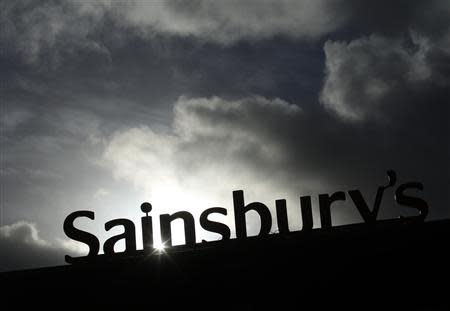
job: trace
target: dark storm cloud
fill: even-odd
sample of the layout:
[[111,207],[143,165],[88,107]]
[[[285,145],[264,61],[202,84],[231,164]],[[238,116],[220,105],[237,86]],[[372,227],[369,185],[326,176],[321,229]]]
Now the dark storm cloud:
[[[362,188],[370,203],[377,186],[385,182],[385,170],[391,168],[398,170],[400,181],[417,180],[425,184],[424,196],[430,205],[430,216],[436,218],[449,217],[449,148],[450,14],[448,1],[266,1],[201,1],[129,2],[119,5],[113,1],[5,1],[0,4],[0,17],[2,100],[1,136],[2,148],[2,225],[26,220],[37,224],[18,226],[32,237],[36,227],[42,229],[40,241],[50,241],[63,236],[61,225],[67,213],[81,208],[95,210],[99,219],[120,217],[143,200],[178,205],[168,190],[177,190],[182,198],[190,190],[187,200],[203,199],[201,207],[216,203],[230,207],[230,190],[244,187],[250,198],[271,201],[286,196],[291,206],[297,206],[297,195]],[[58,243],[25,243],[14,234],[2,235],[2,245],[20,245],[59,256]],[[338,214],[349,221],[360,221],[354,210]],[[398,211],[385,208],[382,216],[398,216]],[[391,192],[385,205],[393,205]]]
[[[109,53],[105,48],[90,36],[103,20],[105,10],[87,10],[82,2],[77,3],[69,1],[21,1],[19,2],[2,2],[0,16],[2,27],[0,34],[4,48],[3,53],[11,52],[16,53],[28,64],[43,61],[49,66],[57,65],[62,58],[69,56],[73,53],[82,51],[86,53],[95,52],[105,54]],[[52,57],[49,59],[50,53]]]
[[258,40],[272,38],[280,34],[295,38],[317,38],[337,28],[346,18],[345,14],[336,14],[337,2],[324,0],[312,1],[294,1],[290,0],[272,1],[224,1],[223,2],[209,1],[193,1],[189,2],[177,1],[168,1],[161,3],[135,2],[135,5],[131,6],[125,17],[128,22],[142,27],[144,31],[157,32],[185,36],[193,36],[224,44],[230,44],[242,40]]
[[[358,38],[348,43],[342,42],[326,42],[325,47],[327,75],[322,93],[322,103],[345,119],[356,120],[383,118],[399,119],[406,111],[414,110],[421,100],[423,105],[445,107],[444,102],[440,103],[431,102],[425,103],[426,97],[433,98],[450,84],[450,80],[442,74],[442,67],[436,65],[435,61],[431,56],[439,47],[427,38],[413,36],[414,46],[409,48],[402,39],[393,39],[372,35],[373,36]],[[450,60],[450,50],[447,50],[443,56]],[[419,94],[426,95],[418,99]],[[417,96],[410,96],[415,92]]]
[[340,3],[340,10],[348,12],[349,17],[345,26],[347,34],[352,37],[376,33],[387,36],[397,36],[400,34],[405,34],[412,30],[418,32],[429,35],[433,38],[439,37],[447,32],[450,23],[448,17],[450,6],[447,0],[432,0],[428,1],[424,0],[412,1],[402,0],[393,2],[388,0],[372,1],[356,1],[345,1]]
[[1,16],[2,28],[0,34],[7,52],[11,49],[29,63],[44,61],[49,65],[58,65],[65,58],[80,54],[100,54],[105,57],[110,57],[108,43],[116,43],[125,40],[123,31],[129,29],[141,36],[152,39],[158,34],[198,38],[222,44],[230,44],[240,40],[253,39],[258,40],[272,38],[281,34],[295,38],[316,38],[336,29],[345,17],[335,13],[337,6],[331,1],[322,0],[313,2],[284,0],[275,2],[271,1],[229,1],[225,2],[205,1],[193,1],[189,2],[175,1],[152,2],[136,1],[122,2],[118,5],[112,1],[89,2],[79,1],[27,1],[3,3]]
[[2,251],[0,258],[0,271],[4,271],[31,268],[38,266],[46,266],[59,265],[63,263],[65,254],[80,254],[83,252],[74,244],[67,240],[61,240],[51,243],[45,240],[41,239],[34,224],[21,221],[11,225],[0,227],[0,248]]
[[[360,32],[368,34],[345,41],[328,40],[323,47],[326,57],[326,74],[320,98],[325,108],[351,127],[370,129],[366,133],[367,143],[360,143],[369,152],[359,162],[375,169],[385,163],[389,163],[405,172],[414,172],[428,185],[427,189],[434,217],[448,216],[450,199],[447,190],[450,179],[450,166],[448,160],[450,156],[450,130],[448,120],[450,116],[449,97],[450,77],[448,67],[450,60],[450,6],[446,1],[418,2],[408,6],[394,7],[386,13],[386,6],[369,3],[367,11],[360,10],[361,15],[353,15],[355,20],[354,27],[361,25]],[[374,17],[368,18],[369,11]],[[364,18],[368,19],[368,23],[363,23]],[[392,24],[389,30],[385,29]]]

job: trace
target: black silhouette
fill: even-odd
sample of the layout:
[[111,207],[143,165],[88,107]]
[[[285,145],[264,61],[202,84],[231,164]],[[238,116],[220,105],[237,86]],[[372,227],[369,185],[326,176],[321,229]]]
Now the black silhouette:
[[163,253],[141,254],[137,256],[124,256],[124,252],[113,256],[94,256],[94,260],[66,266],[0,274],[0,281],[2,285],[2,303],[18,309],[25,306],[65,309],[112,308],[127,310],[138,308],[165,310],[301,310],[308,309],[330,310],[450,310],[447,281],[450,277],[450,255],[448,251],[450,232],[450,220],[423,222],[400,218],[393,220],[379,221],[372,225],[362,224],[333,227],[327,230],[317,229],[197,244],[191,247],[182,245],[169,248]]
[[142,233],[143,243],[143,247],[145,251],[149,251],[153,249],[153,228],[152,217],[147,214],[150,213],[152,209],[152,205],[147,202],[145,202],[141,204],[141,210],[147,215],[143,217],[141,219]]
[[222,240],[226,240],[230,239],[231,233],[229,227],[224,224],[217,222],[209,220],[208,217],[210,214],[217,213],[224,215],[227,215],[227,211],[225,208],[217,207],[213,207],[215,208],[210,208],[206,210],[201,214],[200,219],[200,224],[202,228],[208,231],[220,234],[222,237],[221,241]]
[[[74,220],[79,217],[86,217],[94,221],[95,216],[94,212],[90,211],[77,211],[73,213],[66,217],[63,225],[64,231],[68,237],[74,240],[82,242],[89,246],[89,252],[87,257],[91,257],[98,254],[100,245],[99,241],[96,236],[92,234],[78,229],[73,226]],[[73,262],[73,257],[66,255],[65,259],[67,263]]]
[[[399,185],[395,192],[395,200],[400,205],[417,210],[418,215],[388,220],[377,219],[385,190],[395,186],[397,179],[395,172],[390,170],[387,174],[389,183],[378,187],[372,210],[360,190],[338,191],[332,194],[318,194],[321,228],[313,229],[311,196],[300,196],[300,206],[303,225],[300,231],[290,231],[285,199],[275,200],[276,220],[279,230],[278,234],[271,234],[272,216],[268,206],[260,202],[245,203],[243,190],[232,191],[236,238],[231,240],[231,230],[226,224],[210,220],[209,216],[215,213],[227,216],[227,208],[213,207],[202,212],[199,221],[202,229],[219,234],[222,240],[197,243],[194,215],[186,211],[160,215],[161,235],[166,247],[165,252],[154,252],[152,206],[148,201],[141,204],[141,211],[146,214],[141,218],[143,250],[136,250],[136,232],[134,223],[127,219],[113,219],[103,225],[107,231],[116,226],[123,226],[124,233],[109,238],[103,245],[104,254],[99,255],[100,243],[95,235],[74,227],[74,221],[79,217],[96,218],[93,211],[78,211],[69,215],[64,222],[64,230],[68,237],[90,246],[87,256],[75,258],[66,255],[69,266],[1,274],[2,281],[10,285],[9,297],[20,297],[24,291],[36,300],[47,290],[56,293],[60,299],[80,302],[72,304],[81,308],[97,305],[130,307],[134,305],[142,307],[160,305],[165,308],[198,309],[267,309],[298,308],[372,310],[449,310],[448,287],[440,285],[440,280],[448,280],[450,276],[449,255],[450,220],[423,222],[428,213],[428,205],[423,199],[407,194],[408,190],[424,190],[423,184],[416,182],[409,182]],[[347,193],[365,223],[336,227],[332,225],[331,209],[333,201],[346,201]],[[247,237],[246,213],[252,210],[259,215],[261,221],[259,235]],[[171,224],[178,219],[184,223],[185,244],[173,246]],[[125,240],[125,252],[115,253],[114,248],[119,240]]]
[[[125,257],[153,253],[153,228],[152,217],[148,215],[152,209],[152,205],[146,201],[141,205],[141,210],[146,214],[141,218],[143,250],[136,250],[136,232],[134,223],[127,219],[115,219],[105,223],[105,230],[110,230],[113,226],[124,226],[124,232],[108,239],[103,245],[104,254],[101,258],[113,256]],[[268,207],[260,202],[244,203],[244,191],[239,190],[232,193],[236,234],[237,239],[247,238],[246,213],[252,210],[258,214],[260,219],[260,230],[258,236],[263,237],[269,235],[272,227],[272,216]],[[76,228],[72,224],[77,217],[87,217],[94,220],[94,212],[88,211],[78,211],[69,215],[64,222],[64,229],[68,237],[88,245],[90,250],[87,256],[76,258],[65,256],[68,263],[79,263],[98,260],[99,242],[94,235]],[[173,214],[160,214],[161,237],[165,247],[172,247],[172,222],[178,219],[182,220],[184,225],[185,248],[195,248],[197,243],[196,236],[195,220],[192,214],[186,211],[180,211]],[[397,180],[396,173],[392,170],[387,171],[388,184],[378,187],[372,211],[369,207],[361,192],[357,190],[348,191],[349,196],[366,224],[373,225],[377,222],[377,217],[385,190],[394,186]],[[416,182],[408,182],[399,186],[395,193],[395,200],[401,205],[418,210],[419,215],[405,218],[409,221],[423,221],[428,213],[428,205],[423,199],[405,194],[407,189],[423,190],[423,184]],[[332,194],[318,194],[321,229],[328,230],[332,229],[331,207],[333,202],[346,200],[346,192],[338,191]],[[231,238],[231,230],[226,224],[209,220],[208,216],[214,213],[227,215],[227,209],[220,207],[215,207],[204,210],[200,217],[200,225],[205,230],[220,234],[223,241]],[[301,231],[305,232],[313,230],[313,223],[311,200],[311,196],[300,196],[300,203],[301,215],[303,224]],[[275,201],[276,217],[279,234],[286,234],[290,232],[287,214],[286,200],[280,199]],[[125,250],[123,254],[116,254],[114,247],[119,240],[125,240]]]
[[105,230],[108,231],[112,228],[116,226],[123,226],[125,231],[121,234],[112,237],[105,241],[103,249],[105,254],[108,255],[114,254],[114,247],[117,242],[123,239],[125,240],[125,252],[136,252],[136,239],[135,228],[134,224],[131,220],[125,219],[115,219],[105,223]]
[[195,221],[193,216],[188,212],[184,211],[180,211],[172,215],[166,214],[160,215],[161,236],[163,241],[169,246],[172,246],[171,229],[171,222],[177,219],[182,219],[184,222],[185,244],[188,245],[194,245],[196,242],[195,225]]
[[269,234],[272,224],[272,217],[270,212],[267,206],[259,202],[255,202],[245,205],[244,200],[244,194],[242,190],[238,191],[233,191],[234,215],[235,218],[236,236],[238,239],[247,237],[247,231],[246,224],[245,215],[248,211],[253,210],[259,214],[261,222],[261,226],[260,230],[259,235],[265,235]]

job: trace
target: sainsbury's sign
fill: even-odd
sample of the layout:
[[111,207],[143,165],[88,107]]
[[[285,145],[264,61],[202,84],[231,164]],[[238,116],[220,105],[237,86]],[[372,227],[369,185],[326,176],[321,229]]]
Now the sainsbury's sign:
[[[377,218],[385,190],[395,186],[397,180],[395,171],[387,171],[388,180],[387,184],[378,187],[372,209],[360,190],[338,191],[331,194],[326,193],[318,195],[320,218],[320,228],[327,229],[332,227],[332,216],[331,212],[332,204],[337,201],[345,201],[349,199],[357,210],[366,224],[373,224],[377,222]],[[243,239],[247,237],[246,214],[250,211],[256,212],[260,218],[260,225],[259,236],[268,235],[272,227],[272,215],[268,207],[260,202],[245,203],[243,190],[232,191],[236,239]],[[76,258],[66,255],[66,262],[70,263],[81,262],[87,262],[95,258],[99,254],[100,243],[97,237],[93,234],[75,227],[74,223],[76,219],[83,217],[95,220],[95,212],[86,210],[74,212],[67,216],[64,222],[64,231],[69,238],[86,244],[89,248],[89,253],[85,256]],[[196,245],[196,232],[194,215],[186,211],[180,211],[172,214],[163,214],[159,215],[161,238],[167,248],[172,246],[172,239],[171,224],[174,220],[181,219],[184,224],[185,245]],[[136,253],[136,232],[135,225],[130,219],[120,218],[108,221],[103,225],[106,231],[118,226],[123,227],[124,233],[108,238],[103,245],[104,256],[115,255],[114,246],[121,240],[125,241],[125,253]],[[412,190],[423,191],[423,184],[419,182],[407,182],[397,186],[394,197],[397,204],[416,211],[416,215],[407,219],[423,221],[428,213],[428,205],[422,198],[406,193]],[[211,220],[210,215],[216,214],[227,215],[227,209],[222,207],[213,207],[205,210],[201,213],[199,221],[201,228],[207,231],[219,234],[222,240],[228,240],[231,236],[231,230],[226,224]],[[144,251],[152,251],[154,247],[153,234],[153,219],[149,214],[153,208],[150,203],[144,202],[141,206],[141,210],[145,215],[141,218],[142,240]],[[313,221],[311,196],[300,196],[300,206],[302,222],[301,231],[309,231],[313,229]],[[285,234],[290,232],[287,214],[286,200],[280,199],[275,201],[276,220],[279,234]]]

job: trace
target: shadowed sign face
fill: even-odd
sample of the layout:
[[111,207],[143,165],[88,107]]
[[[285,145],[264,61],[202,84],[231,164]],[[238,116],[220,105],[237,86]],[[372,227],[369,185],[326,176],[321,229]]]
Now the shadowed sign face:
[[[375,225],[385,189],[395,186],[397,180],[396,173],[391,170],[387,172],[388,178],[388,184],[378,187],[372,210],[370,209],[367,202],[359,190],[351,190],[346,192],[338,191],[331,194],[319,194],[319,204],[321,228],[328,229],[332,228],[331,206],[334,201],[345,201],[347,193],[366,224]],[[260,218],[260,228],[258,236],[269,235],[272,227],[272,216],[267,206],[259,202],[245,203],[243,190],[233,191],[233,199],[236,239],[242,239],[247,237],[246,214],[250,211],[256,212]],[[89,254],[85,257],[74,258],[70,256],[66,256],[67,263],[86,262],[98,255],[100,246],[99,240],[92,234],[74,227],[74,221],[80,217],[86,217],[94,221],[95,213],[91,211],[78,211],[69,215],[64,222],[64,231],[69,238],[89,245]],[[171,222],[178,219],[183,220],[185,242],[187,246],[196,244],[196,231],[194,217],[188,211],[180,211],[173,214],[163,214],[159,216],[161,235],[164,247],[172,247]],[[134,223],[128,219],[115,219],[105,223],[105,231],[117,226],[122,226],[124,230],[122,234],[114,236],[105,241],[103,249],[105,255],[115,255],[114,246],[120,239],[125,241],[125,253],[135,254],[136,250],[136,232]],[[424,200],[405,192],[413,190],[423,190],[423,185],[418,182],[408,182],[398,186],[395,192],[395,199],[398,204],[416,210],[418,214],[414,216],[410,216],[409,219],[423,221],[428,213],[428,205]],[[227,215],[227,209],[220,207],[214,207],[201,212],[200,221],[202,229],[219,234],[222,240],[230,240],[230,228],[223,223],[212,221],[208,218],[211,214],[217,213]],[[148,215],[152,209],[151,203],[145,202],[141,205],[141,209],[146,215],[141,218],[143,250],[147,252],[152,252],[154,248],[153,239],[153,228],[152,217]],[[275,200],[277,223],[280,235],[290,233],[287,215],[286,199]],[[300,196],[300,206],[303,225],[301,231],[308,231],[313,229],[313,221],[310,196]]]

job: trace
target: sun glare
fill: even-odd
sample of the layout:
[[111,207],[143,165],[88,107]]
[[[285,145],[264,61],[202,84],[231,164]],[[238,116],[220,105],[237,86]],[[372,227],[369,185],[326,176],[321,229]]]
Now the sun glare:
[[165,246],[163,242],[155,242],[153,246],[156,251],[159,252],[164,252],[165,250]]

